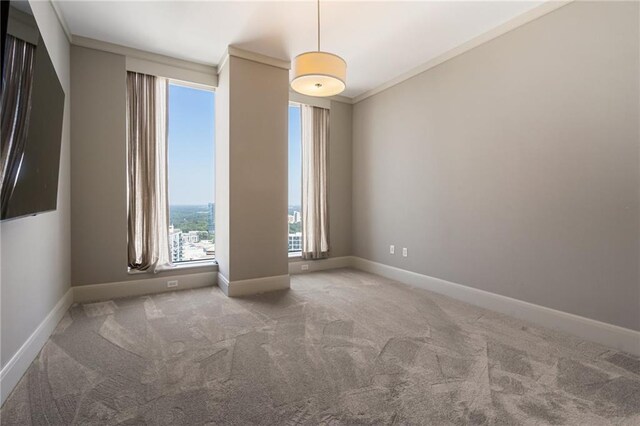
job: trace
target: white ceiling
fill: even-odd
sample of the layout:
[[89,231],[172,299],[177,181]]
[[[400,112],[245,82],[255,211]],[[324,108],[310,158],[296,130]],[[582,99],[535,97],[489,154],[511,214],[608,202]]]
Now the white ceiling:
[[[121,1],[61,1],[57,3],[72,34],[211,65],[216,65],[229,45],[289,61],[298,54],[316,48],[316,1],[264,1],[254,2],[238,1],[212,2],[162,1],[125,2]],[[346,97],[354,97],[380,85],[545,2],[543,1],[370,1],[321,1],[321,48],[341,56],[347,61],[348,68]]]

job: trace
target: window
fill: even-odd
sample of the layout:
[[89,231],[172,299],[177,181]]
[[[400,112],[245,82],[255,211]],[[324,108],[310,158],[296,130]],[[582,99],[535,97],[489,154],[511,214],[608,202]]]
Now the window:
[[288,179],[288,252],[294,254],[301,252],[302,244],[302,217],[301,213],[302,197],[302,177],[301,110],[300,105],[296,104],[290,104],[289,109],[289,117],[288,140],[289,144]]
[[171,262],[176,263],[189,261],[210,260],[215,257],[215,189],[214,130],[214,92],[170,81],[168,92],[168,153],[169,231],[169,239]]

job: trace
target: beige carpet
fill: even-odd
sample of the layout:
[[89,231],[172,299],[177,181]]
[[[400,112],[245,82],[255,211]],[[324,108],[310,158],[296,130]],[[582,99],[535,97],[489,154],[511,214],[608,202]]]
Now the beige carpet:
[[227,299],[217,287],[73,306],[1,410],[2,424],[104,425],[339,424],[426,424],[430,425],[509,424],[640,425],[640,359],[413,288],[358,271],[346,269],[293,277],[291,290],[239,299]]

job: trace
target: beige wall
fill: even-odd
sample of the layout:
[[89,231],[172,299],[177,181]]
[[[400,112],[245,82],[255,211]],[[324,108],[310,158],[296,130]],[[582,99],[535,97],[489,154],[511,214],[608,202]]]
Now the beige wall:
[[[640,331],[640,281],[638,263],[640,258],[639,199],[639,3],[575,2],[355,105],[354,109],[353,194],[355,255],[390,265]],[[409,258],[400,257],[400,247],[409,247]],[[389,254],[389,244],[396,244],[396,256]]]
[[[71,46],[72,81],[71,149],[72,199],[71,205],[72,227],[72,286],[144,279],[149,278],[149,274],[128,274],[126,255],[126,122],[126,59],[123,55],[77,46]],[[332,256],[351,255],[351,105],[331,101],[330,191],[330,224]],[[239,276],[248,277],[261,268],[274,274],[287,274],[257,252],[284,244],[283,252],[277,256],[286,256],[286,198],[283,216],[265,218],[262,231],[245,227],[247,222],[258,225],[256,219],[265,211],[245,208],[253,196],[252,184],[265,185],[264,173],[257,173],[258,182],[238,183],[235,187],[234,196],[244,216],[235,215],[243,232],[236,237],[238,243],[255,251],[238,258],[241,265]],[[229,118],[224,116],[230,109],[220,106],[229,102],[229,80],[228,67],[224,67],[220,76],[220,85],[216,91],[216,169],[219,177],[216,181],[216,204],[230,199],[229,188],[222,184],[230,179],[228,163],[226,167],[224,160],[229,155],[228,146],[217,142],[224,139],[229,132]],[[242,103],[253,98],[258,88],[242,83],[242,78],[249,78],[255,82],[258,65],[268,71],[276,68],[241,59],[234,58],[240,61],[234,79],[243,92],[237,94],[235,100],[238,131],[253,134],[237,134],[240,140],[253,141],[263,130],[256,125],[247,126],[249,112]],[[275,162],[281,152],[267,149],[267,145],[262,142],[238,151],[243,155],[255,155],[254,147],[262,147],[261,162],[250,167],[251,159],[247,157],[237,163],[235,180],[249,170],[255,171],[264,166],[263,172],[281,171],[275,179],[286,179],[286,156],[284,165],[277,166]],[[227,277],[229,267],[228,262],[230,216],[219,209],[216,213],[216,248],[220,271]],[[263,119],[263,110],[252,111],[257,118],[251,122],[273,127],[274,119]],[[167,276],[215,269],[209,267],[161,273]],[[264,206],[275,205],[276,195],[272,193],[262,193],[268,202]],[[272,237],[263,233],[281,226],[285,226],[281,234],[274,231]],[[286,136],[286,115],[284,126],[277,130]],[[270,94],[265,102],[272,103],[274,98]],[[280,76],[280,86],[288,82]],[[286,191],[276,197],[286,197]]]
[[228,80],[227,94],[219,99],[218,110],[228,108],[228,124],[217,122],[222,126],[216,142],[222,151],[216,161],[220,168],[217,173],[228,172],[227,176],[219,176],[217,188],[228,183],[229,200],[216,200],[216,215],[229,218],[227,246],[217,255],[224,275],[230,281],[288,275],[287,249],[287,172],[288,70],[236,57],[230,56],[220,77],[221,85]]
[[[71,118],[71,153],[72,285],[82,285],[135,280],[150,278],[152,274],[127,274],[127,210],[126,187],[126,57],[121,55],[72,45],[71,58],[72,113]],[[216,269],[210,266],[205,268],[185,269],[168,272],[161,272],[162,276],[180,275]]]
[[352,111],[352,105],[331,100],[330,111],[329,168],[328,179],[330,253],[330,257],[348,256],[352,254],[351,247],[352,234],[351,230],[352,214]]
[[[352,105],[337,101],[320,98],[312,98],[297,94],[290,95],[291,100],[295,102],[304,103],[330,109],[330,126],[328,172],[328,197],[330,250],[329,257],[351,256],[352,225]],[[289,257],[289,262],[299,262],[301,257]]]
[[69,289],[70,277],[70,178],[70,93],[69,44],[49,2],[31,2],[31,7],[48,51],[65,93],[65,104],[63,125],[57,207],[55,211],[5,222],[0,225],[2,255],[0,296],[1,302],[1,343],[0,363],[3,367],[26,341]]

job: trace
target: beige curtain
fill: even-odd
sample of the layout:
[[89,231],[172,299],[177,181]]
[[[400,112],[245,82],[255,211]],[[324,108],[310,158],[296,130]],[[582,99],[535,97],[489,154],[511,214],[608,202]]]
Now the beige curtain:
[[167,83],[166,79],[128,71],[127,80],[127,139],[128,161],[128,264],[131,269],[143,271],[149,270],[156,272],[162,267],[170,265],[170,257],[168,235],[167,151]]
[[0,185],[2,212],[3,217],[6,212],[19,172],[25,148],[31,105],[31,99],[35,46],[20,39],[7,35],[5,45],[5,64],[2,77],[1,119],[0,168]]
[[302,221],[302,259],[317,259],[328,257],[329,251],[328,189],[327,184],[329,132],[329,110],[302,104],[301,114],[302,122]]

